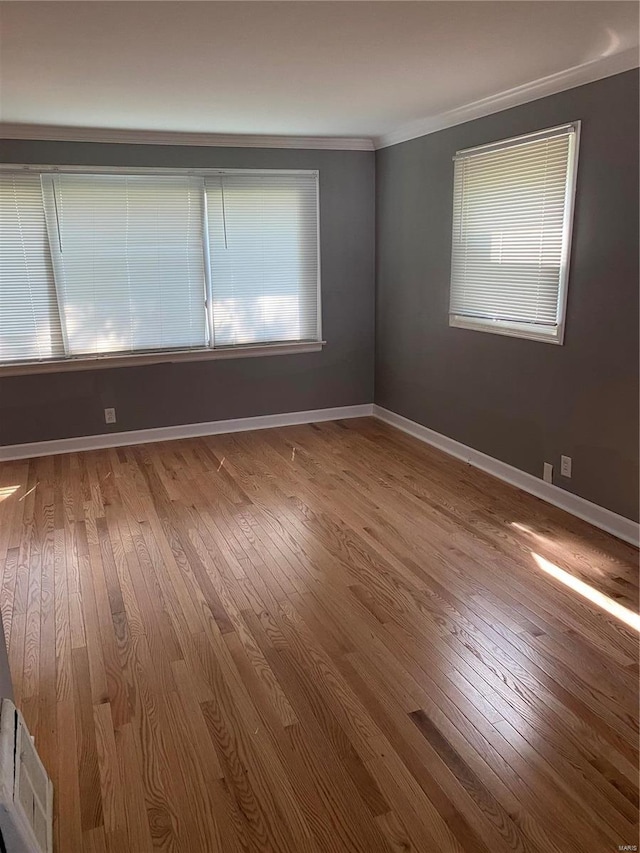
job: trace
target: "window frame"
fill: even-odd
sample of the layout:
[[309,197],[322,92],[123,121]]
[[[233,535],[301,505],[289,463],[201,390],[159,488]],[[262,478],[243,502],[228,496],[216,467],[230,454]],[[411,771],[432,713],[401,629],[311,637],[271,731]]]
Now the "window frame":
[[[153,349],[134,352],[110,352],[102,354],[69,356],[49,359],[9,362],[0,362],[0,376],[21,375],[31,373],[48,373],[147,365],[153,364],[298,354],[321,351],[326,343],[322,335],[322,319],[319,169],[193,168],[157,168],[153,167],[29,164],[1,163],[0,171],[4,173],[34,172],[40,174],[96,174],[164,176],[185,175],[197,177],[235,175],[313,175],[316,181],[317,299],[317,336],[314,340],[270,342],[215,347],[213,335],[208,346],[183,349]],[[203,292],[206,296],[203,307],[208,330],[213,329],[212,296],[210,269],[207,265],[209,246],[207,223],[206,188],[203,188],[203,250],[205,261]]]
[[[573,134],[569,142],[562,236],[562,241],[557,308],[557,322],[555,326],[465,315],[449,310],[449,327],[478,331],[558,345],[564,344],[571,252],[573,233],[581,127],[581,120],[575,120],[560,125],[457,151],[452,159],[454,163],[463,156],[478,152],[486,153],[509,148],[527,141],[550,138],[572,130]],[[452,281],[450,272],[450,300],[451,298]],[[452,259],[453,257],[453,232],[452,234]]]

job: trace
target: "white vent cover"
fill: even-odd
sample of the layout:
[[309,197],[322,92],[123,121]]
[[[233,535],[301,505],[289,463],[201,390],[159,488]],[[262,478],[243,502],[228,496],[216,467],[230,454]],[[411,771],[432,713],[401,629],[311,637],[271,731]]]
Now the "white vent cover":
[[53,786],[39,758],[22,716],[9,699],[1,699],[0,714],[0,832],[6,853],[52,853],[52,816]]

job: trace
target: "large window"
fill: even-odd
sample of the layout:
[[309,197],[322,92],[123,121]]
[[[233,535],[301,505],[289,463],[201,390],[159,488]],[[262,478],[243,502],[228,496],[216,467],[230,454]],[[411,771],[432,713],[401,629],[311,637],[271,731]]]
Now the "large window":
[[193,172],[165,173],[14,168],[0,172],[0,364],[85,360],[93,358],[160,353],[269,352],[320,342],[318,231],[318,177],[316,172]]
[[454,159],[454,201],[450,312],[450,325],[556,343],[563,342],[578,145],[579,122],[488,145],[457,152]]

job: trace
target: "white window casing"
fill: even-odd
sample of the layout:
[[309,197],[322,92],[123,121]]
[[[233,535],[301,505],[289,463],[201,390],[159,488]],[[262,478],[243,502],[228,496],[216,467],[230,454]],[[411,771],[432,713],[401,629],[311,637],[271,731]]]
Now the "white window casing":
[[4,166],[0,170],[0,373],[80,369],[125,364],[309,352],[321,348],[318,173],[314,171],[248,170],[167,170],[28,166]]
[[573,123],[492,144],[457,152],[454,158],[454,193],[450,307],[450,325],[559,344],[563,343],[580,123]]

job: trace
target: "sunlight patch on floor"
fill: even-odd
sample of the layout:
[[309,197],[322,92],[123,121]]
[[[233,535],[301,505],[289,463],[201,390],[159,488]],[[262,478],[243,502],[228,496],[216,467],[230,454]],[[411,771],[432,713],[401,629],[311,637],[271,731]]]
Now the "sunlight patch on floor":
[[19,485],[15,485],[9,486],[0,487],[0,502],[1,502],[16,492],[20,487]]
[[640,616],[554,564],[535,552],[531,552],[533,557],[539,568],[562,583],[640,633]]
[[24,501],[28,495],[35,491],[39,484],[39,482],[36,482],[36,484],[20,498],[20,502]]
[[544,543],[557,544],[556,540],[544,534],[538,532],[528,525],[521,522],[513,521],[509,523],[511,527],[515,528],[515,529]]
[[[510,526],[539,542],[541,546],[548,546],[556,552],[563,553],[565,552],[570,556],[576,557],[575,550],[575,544],[563,539],[555,533],[553,536],[545,534],[535,530],[528,525],[521,522],[511,521]],[[581,547],[584,552],[584,559],[588,562],[589,572],[593,575],[600,575],[605,581],[609,576],[606,570],[589,561],[589,554],[592,551],[586,543]]]

